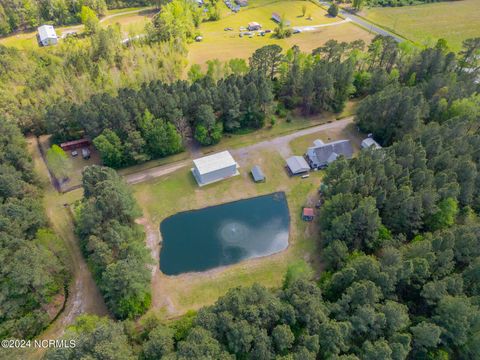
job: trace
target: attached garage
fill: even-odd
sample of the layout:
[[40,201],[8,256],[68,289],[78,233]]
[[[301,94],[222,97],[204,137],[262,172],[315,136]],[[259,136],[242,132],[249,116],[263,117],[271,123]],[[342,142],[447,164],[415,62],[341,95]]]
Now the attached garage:
[[292,175],[296,175],[303,174],[309,171],[310,167],[306,161],[302,156],[292,156],[286,160],[287,164],[287,167],[289,171]]

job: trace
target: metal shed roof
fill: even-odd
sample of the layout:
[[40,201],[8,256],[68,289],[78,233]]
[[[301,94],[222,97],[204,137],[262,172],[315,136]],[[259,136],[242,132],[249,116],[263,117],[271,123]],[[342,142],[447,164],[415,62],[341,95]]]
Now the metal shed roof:
[[234,159],[228,151],[225,151],[218,153],[207,156],[193,160],[195,166],[197,170],[200,175],[212,172],[221,169],[232,166],[238,167],[238,165]]
[[300,156],[292,156],[286,160],[288,166],[290,170],[293,174],[296,174],[308,171],[310,170],[310,167],[304,158]]
[[368,148],[372,146],[377,149],[381,148],[381,146],[372,138],[368,137],[363,140],[361,144],[362,148]]
[[57,38],[57,36],[53,26],[51,25],[43,25],[37,28],[39,35],[39,36],[41,40],[49,38]]
[[265,175],[264,175],[262,170],[261,169],[258,165],[256,165],[252,168],[251,172],[253,177],[256,182],[265,180]]

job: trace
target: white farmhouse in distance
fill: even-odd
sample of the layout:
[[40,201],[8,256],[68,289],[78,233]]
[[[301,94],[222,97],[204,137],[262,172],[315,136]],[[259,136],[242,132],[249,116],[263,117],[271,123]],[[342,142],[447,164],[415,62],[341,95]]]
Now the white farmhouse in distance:
[[194,166],[191,170],[199,186],[203,186],[209,184],[234,176],[239,175],[238,167],[240,167],[228,151],[222,151],[224,152],[217,153],[193,160]]
[[41,46],[45,46],[56,45],[58,42],[58,38],[54,28],[52,25],[43,25],[39,27],[38,28],[38,39],[39,43]]

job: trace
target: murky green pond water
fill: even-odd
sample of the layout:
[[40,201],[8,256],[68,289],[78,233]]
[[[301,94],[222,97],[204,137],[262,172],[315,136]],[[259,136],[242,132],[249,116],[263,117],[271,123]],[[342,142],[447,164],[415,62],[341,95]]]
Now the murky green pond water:
[[181,273],[203,271],[222,266],[233,264],[243,260],[270,255],[284,250],[288,245],[288,241],[290,220],[287,201],[283,192],[278,192],[272,194],[233,202],[207,208],[179,213],[167,218],[161,223],[160,228],[163,240],[160,256],[160,270],[167,275],[176,275]]

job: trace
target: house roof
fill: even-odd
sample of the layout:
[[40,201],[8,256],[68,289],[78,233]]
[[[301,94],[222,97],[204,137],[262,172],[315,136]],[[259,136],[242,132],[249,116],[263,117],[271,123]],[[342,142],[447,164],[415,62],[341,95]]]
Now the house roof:
[[43,25],[37,28],[41,40],[48,38],[57,38],[57,36],[53,26],[51,25]]
[[263,172],[259,166],[257,165],[256,165],[252,168],[251,172],[253,177],[255,181],[261,181],[265,180],[265,176]]
[[372,146],[377,149],[381,148],[381,147],[373,138],[369,137],[363,140],[361,144],[362,148],[368,148]]
[[304,208],[303,211],[303,216],[309,216],[313,217],[314,215],[314,209],[312,208]]
[[287,164],[287,165],[292,173],[295,174],[305,172],[310,170],[310,167],[304,158],[300,156],[292,156],[286,160]]
[[249,22],[248,25],[250,27],[259,26],[261,25],[257,22]]
[[334,161],[341,155],[347,158],[351,158],[353,154],[353,149],[351,144],[349,140],[340,140],[318,146],[315,146],[308,149],[307,153],[310,157],[314,156],[316,157],[315,162],[318,164],[328,164]]
[[218,153],[207,156],[193,160],[195,166],[199,174],[204,174],[208,173],[224,168],[234,166],[238,167],[238,165],[234,159],[228,151],[225,151]]

